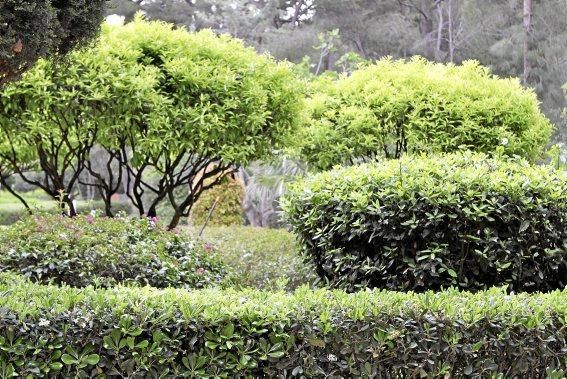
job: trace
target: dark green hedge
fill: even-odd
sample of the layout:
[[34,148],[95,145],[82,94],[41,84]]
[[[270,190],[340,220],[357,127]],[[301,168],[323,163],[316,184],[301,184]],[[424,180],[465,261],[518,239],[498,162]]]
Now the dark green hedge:
[[474,290],[507,284],[512,291],[547,291],[564,287],[567,282],[567,178],[549,167],[532,167],[523,161],[499,160],[468,153],[430,157],[405,157],[399,160],[364,165],[322,173],[295,185],[284,203],[285,212],[309,259],[316,265],[319,275],[333,285],[351,290],[361,287],[372,287],[421,291],[451,286]]
[[0,271],[13,271],[40,282],[64,283],[77,287],[92,285],[107,287],[120,283],[147,285],[161,288],[168,287],[198,288],[222,283],[227,270],[217,256],[204,246],[176,233],[167,231],[149,219],[125,218],[110,219],[86,215],[73,218],[58,216],[28,217],[5,229],[0,232]]
[[406,153],[447,153],[465,149],[491,154],[499,150],[507,155],[519,155],[531,160],[538,160],[554,129],[539,108],[537,97],[532,90],[524,88],[517,79],[497,78],[488,69],[471,60],[458,65],[429,62],[422,58],[417,58],[407,61],[386,58],[333,82],[321,80],[314,85],[315,89],[309,98],[307,110],[309,117],[304,133],[297,139],[302,158],[313,167],[322,170],[329,169],[338,164],[350,164],[371,158],[397,158]]
[[0,84],[18,74],[24,69],[30,66],[39,58],[48,54],[65,53],[96,34],[103,19],[106,0],[71,0],[67,1],[53,0],[1,0],[0,5]]
[[453,291],[421,294],[363,291],[352,295],[337,291],[299,289],[292,295],[256,291],[212,290],[157,290],[149,288],[79,289],[32,284],[5,273],[0,280],[0,375],[26,377],[189,377],[193,378],[326,377],[422,378],[457,377],[529,378],[550,377],[559,378],[567,374],[567,292],[510,296],[497,289],[475,294]]

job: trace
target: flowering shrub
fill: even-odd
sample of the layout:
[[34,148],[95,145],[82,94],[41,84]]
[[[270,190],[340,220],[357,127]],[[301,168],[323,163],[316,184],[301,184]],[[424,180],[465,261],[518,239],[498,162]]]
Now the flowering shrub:
[[181,235],[165,230],[155,219],[120,218],[112,219],[97,217],[90,214],[70,219],[60,216],[29,217],[5,229],[0,236],[0,271],[15,271],[36,281],[45,282],[66,283],[72,286],[83,287],[91,284],[106,287],[119,283],[128,283],[161,287],[174,287],[199,288],[220,283],[226,275],[225,267],[212,251]]

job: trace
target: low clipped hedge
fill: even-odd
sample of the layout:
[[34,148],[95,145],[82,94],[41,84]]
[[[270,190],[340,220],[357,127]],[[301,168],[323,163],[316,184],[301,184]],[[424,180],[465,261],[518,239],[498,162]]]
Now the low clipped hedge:
[[536,95],[532,90],[524,88],[517,79],[499,78],[475,61],[468,61],[458,65],[429,62],[422,58],[414,58],[410,60],[395,60],[386,58],[335,81],[320,81],[307,103],[308,123],[303,133],[298,140],[300,156],[315,169],[326,170],[338,164],[351,164],[367,158],[397,158],[407,153],[448,153],[465,149],[491,154],[497,150],[506,155],[519,155],[530,160],[537,160],[541,155],[553,131],[551,123],[541,112]]
[[65,283],[75,287],[84,287],[90,285],[109,287],[118,283],[148,285],[160,288],[169,287],[199,288],[221,283],[226,275],[225,265],[207,248],[179,234],[167,231],[150,219],[126,218],[111,219],[86,215],[73,218],[58,216],[40,216],[28,217],[3,230],[0,234],[0,271],[9,271],[16,272],[39,282]]
[[331,285],[351,290],[366,287],[421,291],[451,286],[472,290],[479,290],[507,284],[510,291],[546,291],[563,288],[567,281],[567,177],[549,167],[534,167],[521,160],[492,159],[483,154],[465,153],[426,157],[405,157],[401,159],[338,169],[316,175],[292,187],[284,205],[288,220],[301,243],[308,259],[314,263],[320,276]]
[[4,273],[0,278],[0,358],[0,374],[6,377],[158,377],[222,378],[295,377],[372,377],[376,378],[425,377],[559,378],[567,374],[567,291],[533,295],[525,294],[510,296],[498,289],[473,294],[450,291],[425,294],[363,291],[353,294],[337,291],[300,289],[293,294],[210,289],[189,291],[172,289],[160,290],[149,288],[78,289],[34,284]]
[[[5,225],[10,225],[28,216],[29,212],[22,206],[18,203],[11,203],[7,206],[4,204],[0,204],[0,226]],[[104,208],[104,203],[101,201],[80,201],[77,206],[77,213],[85,215],[94,212],[103,212]],[[128,214],[131,213],[131,208],[130,204],[122,202],[115,202],[112,206],[112,210],[117,213],[119,212]],[[38,204],[40,209],[53,213],[58,205],[52,201],[43,201]],[[36,212],[32,205],[35,214]]]

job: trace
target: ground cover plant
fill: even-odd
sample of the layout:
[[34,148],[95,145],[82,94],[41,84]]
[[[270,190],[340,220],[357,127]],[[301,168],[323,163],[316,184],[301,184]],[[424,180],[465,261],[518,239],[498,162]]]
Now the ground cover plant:
[[76,287],[92,285],[103,287],[110,287],[118,283],[142,285],[149,285],[160,288],[169,287],[198,288],[220,284],[227,273],[226,268],[213,252],[181,234],[168,231],[151,219],[107,218],[80,215],[73,219],[58,215],[53,216],[34,216],[28,217],[2,230],[0,234],[0,271],[9,271],[18,273],[35,281],[46,283],[66,284]]
[[566,373],[566,343],[567,295],[565,291],[534,295],[522,294],[510,296],[498,288],[474,294],[449,291],[422,294],[372,291],[363,291],[353,294],[337,291],[300,289],[293,294],[263,292],[255,290],[159,290],[148,288],[77,289],[34,284],[12,275],[0,274],[0,364],[0,373],[3,377],[20,376],[105,377],[198,377],[202,378],[255,377],[430,377],[563,377]]
[[[214,250],[230,270],[235,284],[245,287],[274,290],[281,289],[291,291],[302,285],[306,285],[314,283],[317,277],[312,266],[303,262],[303,258],[299,254],[299,248],[294,235],[284,229],[274,229],[234,225],[232,226],[218,226],[205,228],[200,240]],[[194,238],[199,238],[200,228],[189,228],[188,233]]]
[[294,186],[283,206],[294,231],[298,236],[309,261],[315,265],[319,275],[332,285],[352,290],[367,287],[422,291],[454,286],[473,291],[507,284],[512,291],[547,291],[564,287],[567,283],[567,228],[567,176],[547,166],[531,166],[523,160],[494,159],[482,154],[463,153],[438,156],[404,157],[400,159],[338,169],[318,174]]
[[519,155],[532,160],[540,157],[552,133],[552,125],[540,111],[538,100],[532,90],[523,88],[518,80],[513,78],[499,78],[492,75],[489,69],[471,61],[458,65],[434,63],[421,58],[415,58],[409,61],[385,58],[366,68],[360,69],[335,81],[319,80],[308,101],[307,111],[309,115],[307,126],[298,142],[301,157],[314,168],[324,170],[339,164],[350,164],[370,158],[397,158],[406,153],[427,153],[452,152],[466,149],[491,154],[497,151],[507,155]]

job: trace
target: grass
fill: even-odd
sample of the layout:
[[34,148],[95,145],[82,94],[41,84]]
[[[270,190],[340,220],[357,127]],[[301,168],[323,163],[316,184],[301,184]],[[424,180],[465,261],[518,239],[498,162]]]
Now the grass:
[[[203,243],[208,243],[212,245],[232,271],[238,284],[247,287],[272,290],[283,289],[290,291],[301,285],[314,283],[315,278],[314,271],[306,264],[298,253],[299,249],[294,237],[291,233],[282,229],[273,229],[244,226],[220,226],[206,228],[201,238]],[[189,228],[188,232],[194,237],[198,237],[199,229]]]

